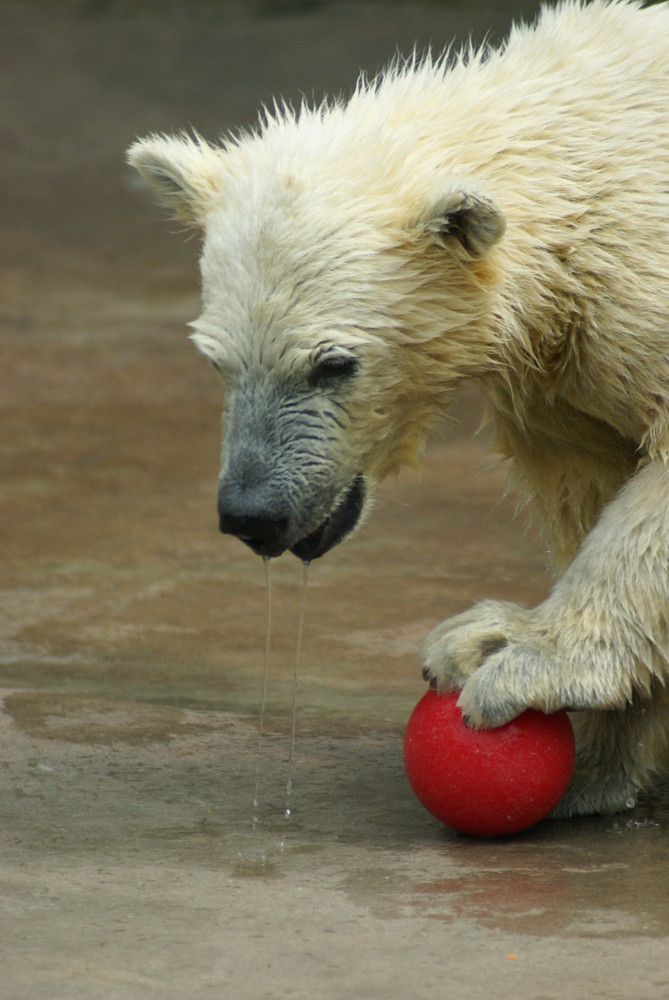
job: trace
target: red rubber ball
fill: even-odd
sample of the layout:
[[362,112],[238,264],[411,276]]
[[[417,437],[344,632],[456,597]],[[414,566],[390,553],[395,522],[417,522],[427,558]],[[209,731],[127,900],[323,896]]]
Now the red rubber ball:
[[461,833],[478,836],[503,836],[525,830],[547,816],[565,792],[574,769],[575,749],[573,730],[565,710],[548,715],[529,709],[508,724],[492,729],[474,729],[466,726],[457,703],[458,693],[443,694],[430,690],[418,702],[407,724],[404,742],[404,761],[407,777],[419,800],[437,819]]

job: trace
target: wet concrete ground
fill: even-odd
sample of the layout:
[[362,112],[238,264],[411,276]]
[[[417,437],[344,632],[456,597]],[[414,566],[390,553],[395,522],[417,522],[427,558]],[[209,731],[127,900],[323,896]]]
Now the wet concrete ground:
[[197,315],[196,243],[170,232],[122,164],[122,150],[136,134],[192,124],[207,136],[252,120],[260,99],[347,87],[361,65],[373,72],[396,49],[494,28],[499,37],[515,8],[506,3],[448,6],[404,3],[234,4],[0,3],[2,171],[0,350],[1,463],[0,742],[0,994],[4,1000],[70,998],[384,998],[388,997],[665,998],[669,995],[667,789],[629,815],[541,825],[509,841],[472,841],[439,827],[414,799],[402,772],[403,725],[423,689],[415,650],[429,627],[484,595],[533,603],[548,590],[541,548],[502,494],[504,469],[486,467],[475,394],[464,394],[452,410],[458,422],[436,434],[420,473],[407,472],[381,490],[374,514],[353,540],[310,567],[290,820],[284,811],[301,567],[291,556],[272,563],[273,636],[266,734],[259,761],[259,805],[253,823],[265,613],[263,565],[236,541],[218,535],[215,514],[220,388],[186,340],[184,324]]

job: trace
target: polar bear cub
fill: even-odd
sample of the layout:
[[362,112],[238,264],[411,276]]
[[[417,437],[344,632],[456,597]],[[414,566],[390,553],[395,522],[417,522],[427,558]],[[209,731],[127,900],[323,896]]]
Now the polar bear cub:
[[430,423],[447,405],[452,389],[467,379],[481,387],[496,443],[544,529],[556,582],[549,597],[535,609],[489,600],[444,623],[428,637],[422,652],[425,677],[437,688],[461,690],[460,705],[471,726],[497,726],[531,706],[546,712],[571,708],[579,746],[577,769],[558,816],[629,809],[660,766],[669,728],[669,10],[664,4],[644,9],[638,3],[570,0],[542,13],[534,27],[516,26],[502,48],[395,64],[376,80],[361,80],[349,99],[265,114],[255,131],[211,145],[197,136],[150,136],[133,144],[128,157],[177,217],[202,230],[203,309],[192,338],[223,376],[227,387],[218,504],[220,527],[266,558],[289,550],[304,561],[318,558],[352,531],[364,513],[375,484],[402,465],[417,461]]

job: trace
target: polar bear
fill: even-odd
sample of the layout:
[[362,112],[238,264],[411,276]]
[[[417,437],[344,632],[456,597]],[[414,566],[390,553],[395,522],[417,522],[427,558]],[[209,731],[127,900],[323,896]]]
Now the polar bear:
[[660,766],[669,726],[669,6],[570,0],[541,13],[534,27],[517,26],[501,48],[397,62],[375,80],[361,80],[349,98],[264,113],[256,129],[211,145],[198,136],[150,136],[133,144],[127,155],[177,217],[202,231],[203,310],[192,337],[227,383],[218,507],[220,526],[268,559],[289,550],[305,562],[320,557],[354,528],[367,509],[374,484],[419,456],[430,422],[447,406],[452,389],[467,379],[479,385],[495,430],[495,444],[544,528],[556,582],[546,601],[530,609],[499,601],[486,601],[436,627],[423,646],[424,676],[438,689],[455,690],[469,725],[494,728],[531,706],[549,713],[565,707],[572,711],[578,744],[577,770],[555,815],[564,816],[631,809]]

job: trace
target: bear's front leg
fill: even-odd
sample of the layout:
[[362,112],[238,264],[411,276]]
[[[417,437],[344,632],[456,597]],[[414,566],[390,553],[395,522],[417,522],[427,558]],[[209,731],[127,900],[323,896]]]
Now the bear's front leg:
[[662,740],[669,729],[669,707],[660,692],[669,679],[669,469],[659,461],[644,465],[605,510],[549,598],[536,608],[528,611],[502,602],[486,602],[438,627],[428,638],[423,651],[426,677],[439,689],[461,689],[459,704],[468,723],[477,726],[497,726],[530,707],[549,713],[561,708],[585,711],[591,720],[582,729],[578,771],[562,805],[562,815],[624,808],[657,766]]

